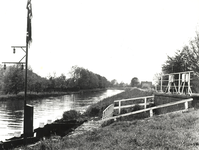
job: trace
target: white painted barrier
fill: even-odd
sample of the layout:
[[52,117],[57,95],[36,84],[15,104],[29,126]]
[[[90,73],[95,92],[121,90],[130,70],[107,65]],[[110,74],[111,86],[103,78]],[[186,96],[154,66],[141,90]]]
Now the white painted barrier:
[[108,118],[112,117],[113,116],[114,106],[112,103],[111,105],[110,105],[103,111],[102,120]]
[[[144,106],[144,109],[148,108],[147,107],[147,105],[151,104],[149,103],[154,103],[154,95],[152,96],[139,97],[135,98],[125,99],[119,100],[115,100],[114,103],[118,102],[119,104],[119,106],[118,107],[114,107],[114,109],[119,109],[119,114],[121,114],[121,109],[124,108],[134,107],[136,104],[128,105],[123,105],[122,107],[121,102],[128,101],[134,101],[142,99],[144,100],[144,103],[139,103],[138,105]],[[152,99],[152,101],[151,102],[147,102],[147,99]]]
[[185,109],[184,107],[184,111],[187,111],[188,109],[188,102],[194,101],[193,100],[193,98],[188,98],[190,99],[185,99],[180,101],[174,102],[169,103],[157,106],[144,109],[128,113],[112,117],[108,118],[107,117],[104,121],[106,120],[115,119],[122,117],[128,116],[131,115],[140,113],[148,111],[150,112],[150,117],[154,116],[153,115],[153,110],[160,108],[171,106],[179,104],[184,103]]

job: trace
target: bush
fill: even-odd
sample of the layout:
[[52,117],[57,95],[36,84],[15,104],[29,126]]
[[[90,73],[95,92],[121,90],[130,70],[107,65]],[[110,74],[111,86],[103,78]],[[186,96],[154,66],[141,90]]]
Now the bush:
[[101,117],[102,113],[102,112],[99,107],[94,104],[94,105],[89,107],[84,114],[85,115],[89,117]]
[[121,114],[125,114],[129,112],[128,111],[127,109],[121,109]]
[[71,111],[67,111],[63,113],[63,120],[68,121],[73,120],[77,120],[81,117],[81,113],[74,110],[69,110]]
[[133,107],[133,111],[141,110],[141,106],[137,104]]

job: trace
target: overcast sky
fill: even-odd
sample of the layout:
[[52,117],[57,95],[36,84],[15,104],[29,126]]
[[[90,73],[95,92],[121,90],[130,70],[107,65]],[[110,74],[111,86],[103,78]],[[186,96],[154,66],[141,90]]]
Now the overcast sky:
[[[129,83],[133,77],[137,77],[141,81],[152,81],[154,74],[161,72],[161,67],[167,59],[167,55],[173,56],[176,51],[180,49],[192,39],[194,38],[199,28],[199,0],[129,0],[69,0],[32,0],[32,9],[33,13],[32,24],[32,34],[33,41],[30,47],[28,56],[29,64],[36,73],[44,77],[55,72],[58,77],[63,72],[68,78],[68,73],[72,66],[76,65],[87,69],[93,72],[104,76],[109,80],[115,79],[121,82]],[[0,62],[11,61],[19,61],[25,53],[18,48],[15,56],[12,52],[11,46],[25,46],[27,13],[26,6],[28,0],[0,0]]]

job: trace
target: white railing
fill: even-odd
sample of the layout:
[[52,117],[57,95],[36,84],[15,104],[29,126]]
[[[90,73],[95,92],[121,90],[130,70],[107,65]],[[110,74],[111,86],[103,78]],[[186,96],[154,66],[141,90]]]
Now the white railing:
[[118,118],[127,116],[140,113],[148,111],[150,112],[150,117],[154,116],[153,115],[153,110],[156,109],[166,107],[175,105],[179,104],[184,103],[184,111],[187,111],[188,109],[188,102],[194,101],[193,100],[193,98],[188,98],[190,99],[180,100],[182,101],[173,102],[157,106],[144,109],[128,113],[120,115],[114,117],[106,118],[106,120],[112,119],[116,119]]
[[[127,99],[117,100],[114,101],[114,103],[118,103],[117,102],[120,104],[116,107],[113,108],[115,109],[119,109],[118,112],[119,110],[119,114],[121,114],[121,109],[124,108],[134,107],[136,104],[127,105],[123,105],[122,107],[122,102],[127,101],[134,101],[143,99],[144,101],[144,103],[140,103],[137,105],[144,106],[144,109],[148,108],[147,107],[147,105],[151,104],[149,103],[154,103],[154,95],[152,96],[140,97]],[[152,99],[152,101],[148,102],[147,103],[147,99]]]
[[113,116],[114,106],[112,103],[111,105],[110,105],[103,111],[102,118],[103,119],[109,118]]

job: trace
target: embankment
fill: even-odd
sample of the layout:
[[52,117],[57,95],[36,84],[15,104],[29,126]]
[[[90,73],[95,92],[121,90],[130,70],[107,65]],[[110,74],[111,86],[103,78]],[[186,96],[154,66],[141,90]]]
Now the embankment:
[[[199,110],[195,109],[197,110],[192,110],[185,113],[171,113],[152,117],[140,120],[122,121],[115,122],[108,126],[92,131],[73,137],[65,137],[61,139],[55,140],[50,139],[43,141],[34,147],[23,149],[30,149],[34,150],[39,149],[114,149],[118,150],[123,149],[180,149],[184,150],[189,149],[199,149],[199,135],[198,137],[199,129],[199,118],[198,116]],[[142,91],[136,90],[129,90],[107,99],[104,99],[102,104],[92,105],[87,113],[90,113],[95,110],[97,112],[96,115],[98,115],[104,105],[109,105],[113,100],[118,99],[141,96],[151,94],[147,92],[142,93]]]

